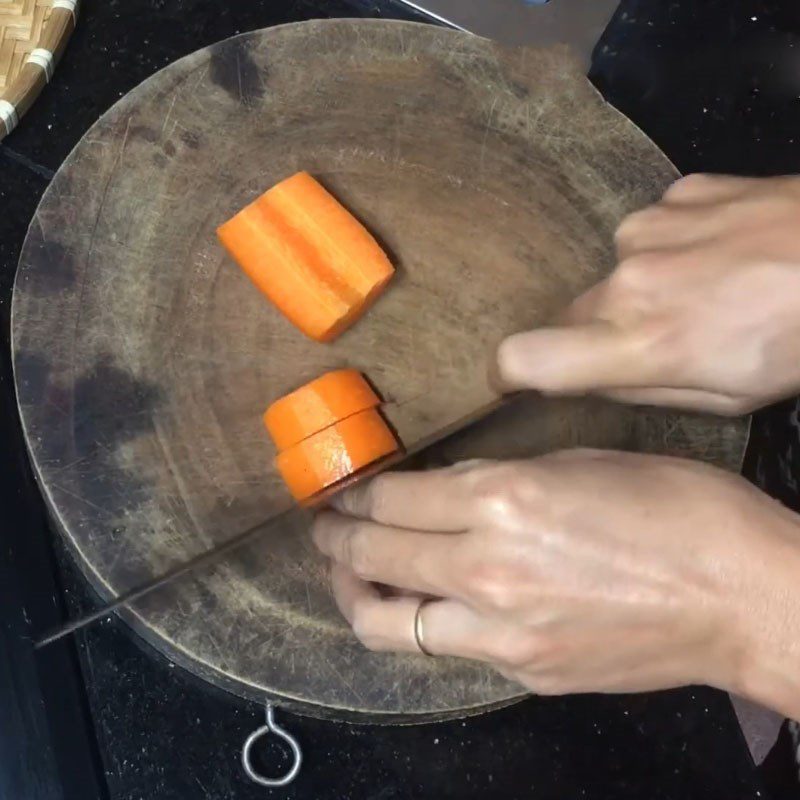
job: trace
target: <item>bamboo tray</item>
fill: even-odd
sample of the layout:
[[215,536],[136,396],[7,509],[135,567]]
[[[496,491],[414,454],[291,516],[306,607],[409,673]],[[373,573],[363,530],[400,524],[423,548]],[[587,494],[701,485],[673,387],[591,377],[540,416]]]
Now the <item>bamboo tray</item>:
[[52,77],[56,66],[76,25],[79,0],[0,0],[0,141],[12,131]]

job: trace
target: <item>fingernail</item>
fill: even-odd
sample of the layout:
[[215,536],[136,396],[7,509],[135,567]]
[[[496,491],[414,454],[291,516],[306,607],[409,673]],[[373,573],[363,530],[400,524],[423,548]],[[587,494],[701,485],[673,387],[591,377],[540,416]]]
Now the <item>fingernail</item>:
[[514,380],[514,366],[517,354],[513,337],[509,337],[498,344],[489,365],[488,379],[491,387],[500,394],[508,394],[518,390],[520,386]]

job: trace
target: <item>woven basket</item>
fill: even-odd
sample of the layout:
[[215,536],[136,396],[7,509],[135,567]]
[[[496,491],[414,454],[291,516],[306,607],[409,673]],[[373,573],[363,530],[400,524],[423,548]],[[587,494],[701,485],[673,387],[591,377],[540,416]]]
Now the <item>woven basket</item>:
[[78,0],[0,0],[0,140],[9,134],[51,78],[55,67],[75,26],[78,9]]

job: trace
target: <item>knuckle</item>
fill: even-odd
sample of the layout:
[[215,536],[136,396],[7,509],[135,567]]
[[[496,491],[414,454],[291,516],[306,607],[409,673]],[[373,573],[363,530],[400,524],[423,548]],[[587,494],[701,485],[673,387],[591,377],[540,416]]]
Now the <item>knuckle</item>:
[[367,481],[344,492],[338,497],[338,505],[343,512],[358,517],[371,517],[375,503],[376,489],[375,484],[378,480],[378,477],[372,480]]
[[694,173],[682,177],[671,184],[664,193],[664,199],[673,199],[690,198],[695,196],[714,182],[714,177],[704,173]]
[[502,464],[473,474],[471,491],[479,516],[485,521],[494,524],[516,524],[525,516],[537,494],[535,485],[528,471],[524,472],[516,465]]
[[360,484],[334,495],[331,502],[334,509],[341,514],[360,516],[360,509],[364,501],[362,499],[366,484]]
[[618,242],[629,242],[635,239],[643,232],[647,230],[649,226],[653,224],[653,219],[659,214],[658,207],[649,207],[632,213],[625,217],[619,225],[615,233],[615,240]]
[[654,274],[664,265],[666,257],[663,253],[651,251],[641,253],[628,257],[620,262],[609,279],[609,283],[612,291],[620,291],[640,290],[652,282]]
[[364,485],[361,501],[360,516],[375,519],[381,519],[386,506],[387,484],[391,479],[391,475],[379,475],[368,482]]
[[352,570],[357,576],[365,579],[370,577],[372,566],[372,561],[370,543],[370,537],[361,529],[357,527],[346,537],[344,544],[345,556],[345,560],[350,566]]
[[334,499],[335,506],[343,513],[362,519],[379,519],[382,515],[387,503],[388,486],[392,480],[392,474],[383,474],[375,477],[343,492]]

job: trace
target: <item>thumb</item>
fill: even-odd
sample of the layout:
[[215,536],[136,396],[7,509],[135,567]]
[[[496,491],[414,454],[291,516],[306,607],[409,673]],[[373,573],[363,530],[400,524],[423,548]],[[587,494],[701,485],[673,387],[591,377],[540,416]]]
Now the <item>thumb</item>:
[[502,342],[497,351],[495,377],[499,387],[506,392],[524,389],[532,389],[548,394],[580,394],[603,389],[651,386],[650,360],[643,351],[643,347],[615,326],[605,322],[595,322],[588,325],[544,328],[529,332],[513,335]]

